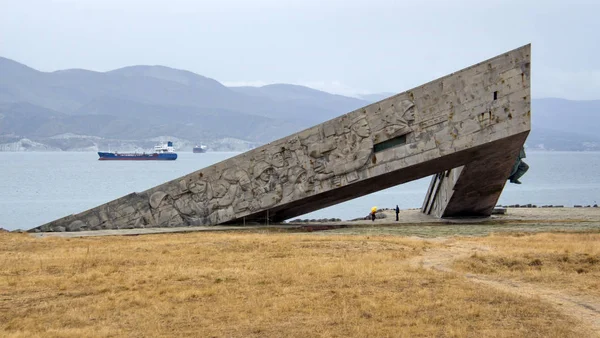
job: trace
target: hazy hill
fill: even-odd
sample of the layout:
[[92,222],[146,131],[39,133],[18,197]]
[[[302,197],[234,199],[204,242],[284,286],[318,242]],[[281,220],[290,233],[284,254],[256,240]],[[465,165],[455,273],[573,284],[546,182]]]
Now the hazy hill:
[[[120,99],[148,104],[165,105],[174,105],[210,109],[222,109],[272,118],[297,119],[312,123],[332,118],[351,109],[357,109],[367,101],[321,92],[304,87],[285,85],[266,86],[256,89],[266,95],[255,95],[252,90],[235,89],[227,88],[217,81],[189,72],[161,66],[131,66],[103,73],[81,70],[65,70],[48,73],[40,72],[5,58],[0,58],[0,71],[3,75],[0,79],[0,102],[28,102],[39,106],[68,114],[83,113],[79,108],[91,101],[105,98]],[[310,95],[290,95],[292,91],[299,92],[311,91]]]
[[[244,146],[258,145],[282,137],[393,95],[392,93],[375,93],[355,98],[332,94],[301,86],[286,84],[276,84],[259,87],[227,87],[215,80],[188,71],[159,66],[131,66],[107,72],[97,72],[80,69],[74,69],[51,72],[41,72],[9,59],[0,57],[0,143],[13,142],[3,149],[17,149],[20,139],[29,139],[36,144],[36,149],[48,144],[48,149],[96,149],[107,143],[145,146],[149,142],[160,136],[178,137],[181,143],[190,145],[199,142],[208,143],[213,150],[226,149],[244,150]],[[600,138],[596,129],[600,121],[600,101],[572,101],[560,99],[534,99],[532,103],[532,131],[527,142],[528,147],[552,150],[600,150]]]
[[533,99],[532,106],[532,117],[536,127],[557,130],[568,131],[580,134],[586,134],[592,136],[599,136],[600,120],[600,100],[578,101],[568,100],[556,98]]
[[377,102],[385,99],[398,93],[384,92],[383,93],[379,93],[369,94],[359,95],[359,98],[370,102]]
[[[333,118],[338,115],[337,112],[348,112],[367,105],[370,101],[338,95],[328,93],[303,86],[287,84],[274,84],[260,87],[229,87],[233,91],[244,94],[252,97],[265,98],[292,108],[294,113],[302,114],[299,116],[310,114],[316,121],[318,115],[326,111],[326,116]],[[309,109],[320,108],[316,112]]]
[[76,69],[48,72],[41,72],[6,58],[0,58],[0,115],[7,117],[0,121],[1,133],[37,139],[63,133],[72,133],[118,139],[145,139],[162,135],[176,135],[194,142],[231,138],[264,143],[311,126],[367,104],[366,101],[322,92],[304,87],[287,85],[276,85],[259,88],[227,88],[217,81],[191,72],[160,66],[131,66],[107,72],[98,72]]
[[576,101],[554,98],[546,98],[532,100],[532,130],[527,141],[527,145],[531,148],[549,150],[569,150],[573,151],[588,150],[600,151],[600,134],[598,131],[600,124],[600,100]]

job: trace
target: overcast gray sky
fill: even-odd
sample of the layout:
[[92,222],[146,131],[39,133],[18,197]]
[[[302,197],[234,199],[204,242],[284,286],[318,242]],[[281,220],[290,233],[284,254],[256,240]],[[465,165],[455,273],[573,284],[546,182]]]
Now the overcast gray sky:
[[400,92],[525,44],[532,43],[533,96],[578,99],[600,99],[600,1],[456,0],[452,1],[432,0],[289,0],[228,0],[208,1],[174,0],[0,0],[0,55],[44,71],[72,68],[81,68],[104,71],[137,64],[162,65],[189,70],[229,85],[259,85],[273,83],[294,83],[346,95],[382,92]]

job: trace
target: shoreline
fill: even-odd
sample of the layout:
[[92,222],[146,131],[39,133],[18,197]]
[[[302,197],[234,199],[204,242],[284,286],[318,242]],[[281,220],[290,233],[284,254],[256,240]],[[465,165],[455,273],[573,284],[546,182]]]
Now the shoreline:
[[[533,231],[537,232],[547,230],[578,230],[587,229],[600,231],[600,207],[583,208],[567,207],[555,208],[507,208],[506,213],[483,218],[438,219],[421,213],[419,209],[400,210],[399,221],[395,221],[395,212],[391,210],[383,210],[377,214],[384,215],[374,221],[363,219],[347,221],[321,222],[290,222],[278,224],[233,225],[157,228],[145,228],[110,230],[102,230],[71,232],[32,232],[28,234],[34,237],[80,237],[113,236],[133,236],[155,234],[201,232],[299,232],[352,233],[368,232],[395,233],[399,235],[413,233],[420,233],[423,228],[435,227],[439,231],[447,234],[447,230],[454,230],[458,235],[464,232],[464,227],[471,227],[474,232],[479,234],[482,230],[511,231]],[[428,229],[435,233],[437,231]],[[409,231],[405,230],[410,227]]]

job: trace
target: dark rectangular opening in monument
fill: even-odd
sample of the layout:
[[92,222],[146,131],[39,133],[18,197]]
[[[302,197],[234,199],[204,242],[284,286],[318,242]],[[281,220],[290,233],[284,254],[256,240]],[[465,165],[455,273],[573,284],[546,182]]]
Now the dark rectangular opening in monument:
[[374,152],[378,152],[397,146],[401,145],[406,144],[406,135],[402,135],[391,139],[374,145]]
[[494,91],[493,96],[493,100],[497,100],[498,95],[498,91]]

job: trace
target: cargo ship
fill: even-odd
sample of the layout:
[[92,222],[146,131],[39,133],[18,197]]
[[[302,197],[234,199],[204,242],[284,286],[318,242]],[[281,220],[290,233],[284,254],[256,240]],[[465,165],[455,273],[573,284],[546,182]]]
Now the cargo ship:
[[153,153],[130,153],[108,152],[98,152],[99,160],[176,160],[178,155],[174,152],[173,143],[170,141],[166,142],[168,143],[155,146]]
[[205,145],[196,145],[193,149],[193,153],[205,153],[207,150],[207,146]]

